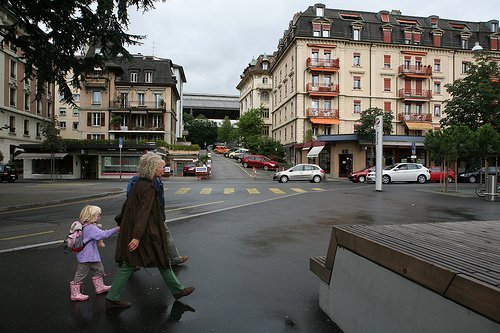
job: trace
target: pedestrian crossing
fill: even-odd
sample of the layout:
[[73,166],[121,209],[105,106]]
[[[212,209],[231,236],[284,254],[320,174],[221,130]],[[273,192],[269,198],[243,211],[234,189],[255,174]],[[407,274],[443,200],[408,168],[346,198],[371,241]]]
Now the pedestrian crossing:
[[195,189],[187,187],[184,187],[176,189],[167,188],[164,190],[168,193],[176,195],[195,194],[206,195],[217,194],[232,195],[238,193],[243,193],[251,195],[274,194],[281,195],[299,193],[316,192],[325,191],[325,189],[317,187],[308,189],[298,188],[288,188],[286,189],[273,187],[267,188],[260,188],[260,189],[252,187],[240,189],[236,189],[231,187],[221,188],[216,189],[208,187]]

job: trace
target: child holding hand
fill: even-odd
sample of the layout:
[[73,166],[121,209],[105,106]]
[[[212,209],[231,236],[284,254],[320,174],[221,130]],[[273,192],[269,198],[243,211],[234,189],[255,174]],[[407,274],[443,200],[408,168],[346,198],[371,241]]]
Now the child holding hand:
[[82,282],[91,269],[92,272],[92,281],[94,285],[96,294],[101,294],[106,292],[112,287],[104,285],[103,278],[105,274],[98,249],[98,242],[115,234],[120,230],[119,226],[106,230],[102,230],[97,226],[101,216],[101,208],[97,206],[87,205],[82,210],[80,214],[80,221],[83,226],[83,241],[85,245],[81,252],[76,253],[77,263],[77,269],[73,281],[70,281],[71,301],[86,301],[90,296],[82,294]]

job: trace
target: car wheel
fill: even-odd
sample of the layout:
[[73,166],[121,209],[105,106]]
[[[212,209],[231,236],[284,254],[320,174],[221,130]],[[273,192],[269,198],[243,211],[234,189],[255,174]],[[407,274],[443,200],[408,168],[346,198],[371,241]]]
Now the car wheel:
[[426,176],[424,175],[419,175],[417,178],[417,182],[421,184],[425,183],[427,180]]
[[243,166],[246,168],[248,168],[248,163],[244,162],[246,163],[243,163]]
[[313,177],[312,182],[317,183],[321,182],[321,177],[317,175]]
[[358,181],[360,183],[364,183],[366,181],[366,177],[364,176],[359,176]]
[[477,179],[476,178],[475,176],[469,176],[468,180],[469,180],[470,183],[475,183]]
[[383,175],[382,178],[382,183],[384,184],[388,184],[392,181],[391,180],[390,176],[387,175]]
[[280,183],[287,183],[289,179],[288,178],[287,176],[281,176],[279,180]]
[[265,169],[263,170],[267,170],[265,171],[269,170],[269,167],[267,165],[263,167]]
[[447,181],[448,179],[448,183],[452,183],[454,181],[452,177],[450,176],[448,176]]

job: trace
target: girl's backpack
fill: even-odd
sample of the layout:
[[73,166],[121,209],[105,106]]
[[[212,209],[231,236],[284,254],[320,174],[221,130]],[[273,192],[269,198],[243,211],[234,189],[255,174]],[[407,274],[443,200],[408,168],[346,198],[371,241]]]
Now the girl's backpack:
[[75,253],[81,252],[86,245],[83,241],[83,230],[86,225],[82,225],[80,221],[76,221],[71,224],[69,233],[67,237],[64,242],[65,244],[65,251],[66,253],[70,250]]

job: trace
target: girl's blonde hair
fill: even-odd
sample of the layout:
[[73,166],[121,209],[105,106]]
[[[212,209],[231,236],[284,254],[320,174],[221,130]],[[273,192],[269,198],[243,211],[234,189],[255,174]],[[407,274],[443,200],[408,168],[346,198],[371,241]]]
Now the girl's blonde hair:
[[161,164],[165,164],[161,156],[155,153],[150,152],[141,156],[137,169],[138,176],[141,178],[145,178],[151,181],[155,176],[156,172],[156,168]]
[[86,205],[82,210],[80,214],[80,221],[82,224],[87,223],[93,223],[97,221],[98,216],[102,211],[100,207],[92,205]]

